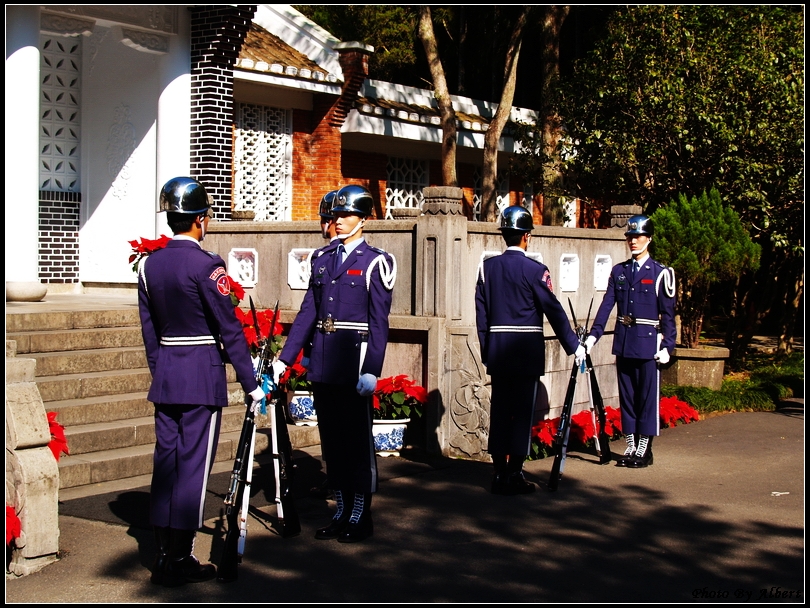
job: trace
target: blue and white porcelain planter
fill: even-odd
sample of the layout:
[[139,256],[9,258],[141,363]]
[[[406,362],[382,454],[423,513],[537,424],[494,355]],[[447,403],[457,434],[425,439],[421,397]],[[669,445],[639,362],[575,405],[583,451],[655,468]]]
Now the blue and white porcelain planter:
[[312,393],[308,391],[287,391],[287,398],[288,410],[292,419],[297,426],[317,426],[317,417]]
[[375,447],[375,451],[381,456],[399,456],[399,451],[403,448],[405,428],[410,419],[400,419],[398,420],[374,420],[372,430]]

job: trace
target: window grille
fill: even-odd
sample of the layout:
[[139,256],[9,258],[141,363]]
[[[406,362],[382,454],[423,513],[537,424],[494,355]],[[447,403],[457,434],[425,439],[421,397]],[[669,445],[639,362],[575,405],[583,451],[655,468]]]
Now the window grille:
[[44,36],[40,37],[41,52],[40,71],[40,160],[39,181],[41,190],[56,192],[80,192],[80,93],[81,39]]
[[386,219],[392,219],[391,209],[402,208],[411,208],[420,209],[423,202],[423,189],[429,185],[429,172],[427,160],[399,158],[389,158],[387,168],[386,207]]
[[292,141],[290,112],[287,110],[252,104],[237,103],[234,150],[234,210],[254,210],[254,221],[289,221],[291,217],[292,183]]

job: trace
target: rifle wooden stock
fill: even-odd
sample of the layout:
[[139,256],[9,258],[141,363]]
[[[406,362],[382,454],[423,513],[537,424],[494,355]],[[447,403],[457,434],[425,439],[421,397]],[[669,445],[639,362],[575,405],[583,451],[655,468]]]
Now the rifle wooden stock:
[[548,484],[549,490],[556,491],[562,477],[567,451],[574,398],[579,367],[575,362],[572,369],[558,428],[554,443],[554,460]]
[[246,411],[228,491],[225,498],[225,512],[228,529],[226,535],[223,551],[217,573],[218,580],[222,582],[232,582],[238,578],[237,566],[241,561],[244,550],[247,522],[247,510],[250,494],[250,481],[253,463],[252,462],[256,428],[252,403],[246,403]]
[[292,456],[292,449],[285,417],[282,396],[277,396],[270,411],[273,448],[273,456],[275,483],[275,500],[277,507],[277,517],[280,535],[285,538],[298,535],[301,530],[300,522],[292,491],[295,467]]

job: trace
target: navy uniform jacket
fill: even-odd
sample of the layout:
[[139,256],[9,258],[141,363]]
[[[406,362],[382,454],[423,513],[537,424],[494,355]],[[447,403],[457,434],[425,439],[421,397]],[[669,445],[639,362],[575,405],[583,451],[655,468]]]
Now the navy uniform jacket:
[[228,396],[225,365],[226,360],[232,364],[246,394],[257,388],[247,342],[230,297],[230,284],[223,259],[216,254],[202,250],[196,242],[184,239],[172,239],[165,248],[148,255],[144,262],[139,277],[139,310],[148,364],[153,377],[147,399],[153,403],[221,406],[228,406]]
[[[651,359],[662,347],[672,354],[676,341],[674,283],[674,272],[648,256],[631,283],[632,269],[632,259],[616,264],[611,271],[606,292],[596,315],[590,334],[599,339],[603,334],[614,304],[617,308],[617,318],[613,343],[612,354],[626,358]],[[626,316],[636,319],[635,323],[626,326],[618,321]],[[658,332],[663,336],[660,349],[657,342]],[[661,329],[656,329],[656,323]]]
[[548,319],[567,355],[573,354],[579,343],[562,306],[549,287],[548,268],[520,251],[507,249],[503,254],[486,259],[477,281],[476,292],[476,323],[482,358],[490,375],[507,373],[535,376],[543,376],[545,369],[545,341],[543,335],[543,315]]
[[[388,339],[389,325],[388,318],[392,300],[392,291],[395,278],[395,262],[391,255],[363,241],[354,249],[335,273],[334,267],[337,243],[328,245],[323,254],[314,259],[309,287],[279,358],[287,364],[293,363],[301,350],[311,342],[310,365],[306,376],[313,382],[356,385],[359,375],[367,373],[380,377]],[[368,331],[368,338],[364,363],[360,371],[361,331]],[[340,327],[348,322],[350,328],[340,328],[332,332],[323,331],[319,326],[326,319]]]

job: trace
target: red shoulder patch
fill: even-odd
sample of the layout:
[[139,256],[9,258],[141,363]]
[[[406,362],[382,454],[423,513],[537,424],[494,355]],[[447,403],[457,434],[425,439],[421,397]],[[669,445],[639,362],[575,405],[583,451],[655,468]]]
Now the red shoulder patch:
[[226,269],[220,266],[215,269],[209,277],[210,279],[215,281],[221,276],[225,274],[226,274]]
[[550,271],[546,270],[541,280],[545,283],[549,290],[553,292],[553,288],[552,281],[550,275]]
[[227,275],[221,275],[216,281],[217,288],[220,293],[224,296],[230,296],[231,288],[229,279]]

